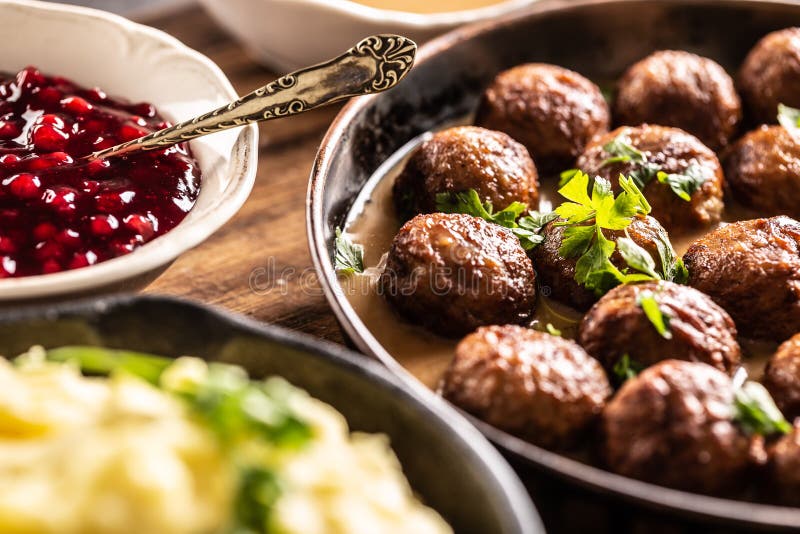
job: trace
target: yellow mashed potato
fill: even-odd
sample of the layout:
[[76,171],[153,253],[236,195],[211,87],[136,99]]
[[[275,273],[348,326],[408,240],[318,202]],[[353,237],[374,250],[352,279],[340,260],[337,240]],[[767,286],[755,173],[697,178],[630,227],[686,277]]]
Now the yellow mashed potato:
[[[0,358],[0,531],[4,534],[134,534],[207,534],[228,532],[238,483],[237,459],[223,449],[215,435],[190,413],[184,402],[138,378],[121,374],[106,378],[86,378],[73,365],[49,363],[34,354],[20,367]],[[303,448],[289,451],[257,446],[259,459],[279,474],[281,491],[264,532],[299,534],[447,533],[452,531],[439,515],[416,500],[384,435],[350,434],[345,419],[331,407],[295,389],[289,405],[311,428],[314,436]],[[201,376],[208,367],[198,359],[182,358],[168,369],[161,381],[175,384]],[[247,446],[235,453],[248,455]]]

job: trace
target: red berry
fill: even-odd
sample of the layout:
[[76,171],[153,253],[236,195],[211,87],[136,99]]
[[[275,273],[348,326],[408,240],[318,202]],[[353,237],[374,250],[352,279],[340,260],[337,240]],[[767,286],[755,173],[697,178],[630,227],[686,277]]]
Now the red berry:
[[41,85],[45,83],[45,77],[34,67],[29,66],[18,73],[16,77],[17,85],[24,90],[27,90],[35,86]]
[[149,240],[155,233],[154,223],[147,217],[137,214],[133,214],[126,217],[123,222],[124,222],[125,226],[137,235],[142,237],[143,240]]
[[87,165],[87,171],[91,174],[96,174],[111,167],[111,164],[109,160],[105,159],[95,159],[90,161]]
[[55,236],[55,240],[59,243],[68,248],[77,248],[82,244],[81,237],[80,233],[75,230],[67,228],[67,229],[62,230]]
[[51,124],[41,124],[34,127],[32,135],[32,142],[37,150],[51,152],[63,150],[68,139],[68,135]]
[[84,115],[91,111],[94,107],[86,100],[77,96],[71,96],[61,100],[61,104],[65,110],[77,116]]
[[97,236],[107,236],[112,234],[119,226],[118,220],[112,215],[98,215],[90,217],[90,229],[93,234]]
[[99,101],[104,101],[108,98],[106,93],[99,88],[94,88],[87,91],[86,94],[88,99],[96,102]]
[[121,140],[124,142],[136,139],[143,136],[147,135],[149,132],[139,127],[131,125],[125,125],[121,126],[118,134]]
[[154,106],[148,103],[141,103],[132,107],[132,114],[137,115],[148,118],[152,118],[156,116],[156,110]]
[[6,187],[10,194],[22,199],[32,199],[38,197],[41,192],[41,183],[38,177],[29,173],[20,173],[12,176],[3,180],[2,185]]
[[0,156],[0,164],[7,166],[11,166],[19,162],[20,158],[14,154],[8,153]]
[[7,256],[2,256],[4,257],[0,257],[0,278],[5,278],[13,276],[16,272],[16,261],[11,258]]
[[98,137],[93,143],[93,150],[101,150],[112,147],[116,144],[112,139],[103,137]]
[[54,236],[58,230],[54,224],[48,222],[44,222],[35,226],[32,233],[33,237],[38,241],[44,241]]
[[63,95],[59,90],[54,87],[44,87],[37,93],[37,97],[40,102],[45,106],[54,106],[59,103]]
[[62,266],[57,261],[52,259],[48,259],[42,263],[42,274],[52,274],[63,270]]
[[17,137],[21,134],[21,130],[15,123],[10,121],[0,120],[0,138],[7,139],[12,139]]
[[86,252],[74,254],[68,265],[68,269],[76,269],[86,267],[95,264],[97,261],[97,256],[94,252],[90,251],[86,251]]
[[49,259],[59,259],[63,257],[64,253],[63,248],[57,243],[53,241],[44,241],[37,244],[34,252],[34,256],[37,260],[42,261]]
[[53,152],[48,154],[44,154],[38,157],[33,158],[29,160],[27,166],[29,170],[42,170],[73,163],[73,158],[64,152]]
[[43,196],[43,200],[45,204],[54,210],[60,215],[66,217],[72,217],[77,207],[75,203],[77,198],[77,191],[71,188],[63,186],[57,186],[46,190]]
[[0,236],[0,254],[12,254],[18,252],[18,247],[14,240],[9,237],[5,236]]

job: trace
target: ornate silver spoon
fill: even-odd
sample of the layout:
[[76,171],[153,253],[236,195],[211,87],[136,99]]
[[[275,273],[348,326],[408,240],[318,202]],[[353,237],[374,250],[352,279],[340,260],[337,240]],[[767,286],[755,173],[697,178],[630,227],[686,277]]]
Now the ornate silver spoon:
[[294,115],[355,96],[382,92],[395,86],[408,72],[413,64],[417,46],[412,40],[401,36],[387,34],[367,37],[343,54],[327,62],[288,74],[227,105],[192,119],[127,142],[90,154],[84,159],[100,159],[135,152],[161,149],[205,135],[251,123]]

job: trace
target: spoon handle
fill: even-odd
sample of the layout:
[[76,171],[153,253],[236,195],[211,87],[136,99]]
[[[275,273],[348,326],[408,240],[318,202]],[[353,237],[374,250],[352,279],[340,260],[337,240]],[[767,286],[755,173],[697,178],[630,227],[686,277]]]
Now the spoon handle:
[[256,122],[294,115],[355,96],[382,92],[396,85],[407,73],[413,64],[417,46],[412,40],[401,36],[387,34],[367,37],[340,56],[324,63],[288,74],[229,104],[192,119],[127,142],[90,154],[88,159],[101,159],[136,151],[145,151],[161,149],[205,135]]

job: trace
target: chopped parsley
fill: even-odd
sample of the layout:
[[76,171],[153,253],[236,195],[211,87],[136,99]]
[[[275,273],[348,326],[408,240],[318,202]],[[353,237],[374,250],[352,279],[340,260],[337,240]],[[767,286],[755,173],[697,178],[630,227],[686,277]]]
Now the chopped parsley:
[[734,418],[746,433],[767,436],[778,433],[786,434],[792,431],[792,425],[783,417],[766,388],[757,382],[748,381],[735,391],[734,404]]
[[616,363],[613,368],[613,372],[619,383],[622,383],[629,379],[634,378],[643,370],[643,366],[630,358],[628,354],[624,354]]
[[519,202],[513,202],[501,211],[495,212],[491,202],[482,202],[478,192],[472,188],[466,191],[454,193],[445,192],[436,194],[436,206],[438,211],[445,213],[460,213],[474,216],[510,229],[517,237],[525,250],[531,250],[541,243],[545,239],[540,233],[545,225],[558,217],[555,213],[544,214],[537,212],[531,212],[527,215],[521,216],[527,208],[526,204]]
[[621,163],[632,164],[634,168],[629,175],[640,189],[644,189],[653,179],[657,179],[660,183],[667,185],[680,198],[686,201],[690,201],[691,196],[707,179],[706,173],[700,165],[693,163],[682,173],[674,173],[670,174],[663,172],[658,165],[648,160],[646,154],[633,146],[628,136],[624,132],[603,146],[603,150],[610,156],[601,163],[601,167]]
[[334,266],[337,274],[342,275],[349,275],[355,273],[361,273],[364,271],[363,252],[363,246],[353,243],[343,235],[341,229],[337,228],[335,234],[334,249],[335,247],[334,262]]
[[[620,184],[623,191],[615,198],[608,181],[600,177],[596,178],[589,197],[589,176],[579,171],[558,192],[568,200],[554,210],[564,221],[554,223],[565,228],[559,254],[566,258],[578,258],[575,270],[575,280],[599,296],[620,284],[654,279],[655,269],[639,270],[643,265],[643,261],[634,261],[628,267],[640,272],[622,272],[609,260],[617,246],[615,242],[606,238],[603,230],[617,231],[626,229],[636,216],[648,214],[651,208],[633,180],[620,176]],[[623,245],[631,258],[645,252],[638,246]]]
[[547,323],[546,326],[546,331],[550,334],[554,336],[560,337],[563,335],[562,334],[561,330],[557,329],[552,323]]
[[662,310],[656,298],[655,294],[651,291],[642,291],[637,297],[637,304],[643,311],[645,315],[658,333],[665,339],[672,339],[672,332],[670,329],[670,316]]
[[788,132],[794,136],[800,135],[800,109],[795,108],[782,104],[778,104],[778,121]]
[[660,183],[668,185],[677,196],[687,202],[691,200],[691,195],[701,187],[705,182],[707,178],[702,167],[696,163],[692,163],[683,173],[679,174],[674,173],[670,174],[660,171],[657,173],[657,178]]

